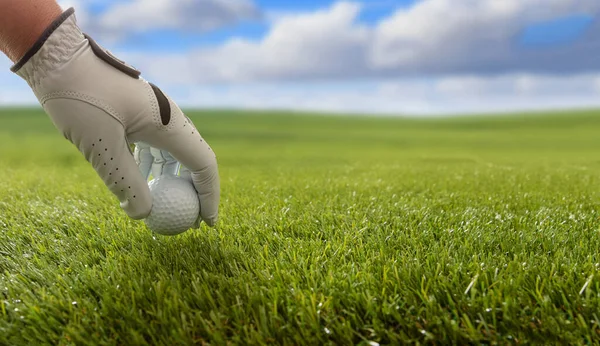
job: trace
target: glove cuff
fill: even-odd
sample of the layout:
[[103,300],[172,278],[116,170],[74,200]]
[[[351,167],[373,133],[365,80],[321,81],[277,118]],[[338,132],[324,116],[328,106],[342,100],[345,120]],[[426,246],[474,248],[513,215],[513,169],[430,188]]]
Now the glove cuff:
[[81,46],[85,39],[79,27],[77,26],[73,8],[69,8],[58,17],[44,32],[20,60],[11,67],[11,71],[15,73],[24,79],[33,87],[39,84],[44,76],[70,59],[75,51]]

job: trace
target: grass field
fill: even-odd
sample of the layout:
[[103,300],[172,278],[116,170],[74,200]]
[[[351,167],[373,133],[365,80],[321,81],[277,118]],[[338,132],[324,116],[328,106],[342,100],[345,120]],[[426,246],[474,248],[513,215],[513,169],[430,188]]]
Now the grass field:
[[130,221],[76,149],[61,137],[41,110],[4,110],[0,115],[0,344],[171,344],[282,344],[513,343],[591,344],[600,342],[600,243],[598,206],[600,186],[600,112],[496,117],[478,117],[429,120],[223,112],[189,114],[219,156],[222,187],[221,219],[217,228],[191,231],[177,237],[153,236],[141,222]]

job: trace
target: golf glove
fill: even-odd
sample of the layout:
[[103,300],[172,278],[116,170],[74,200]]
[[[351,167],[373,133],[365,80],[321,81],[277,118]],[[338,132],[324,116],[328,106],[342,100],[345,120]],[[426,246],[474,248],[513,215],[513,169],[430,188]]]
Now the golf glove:
[[[198,223],[203,220],[212,227],[217,221],[220,189],[216,156],[192,123],[174,102],[157,87],[140,77],[139,71],[115,57],[82,32],[77,25],[74,10],[70,8],[57,18],[32,47],[11,69],[27,82],[59,131],[79,149],[112,193],[119,199],[122,208],[132,219],[144,219],[151,213],[152,199],[147,182],[150,173],[157,177],[163,174],[177,174],[181,162],[183,176],[191,180],[197,190],[201,208]],[[136,143],[135,153],[131,152],[130,143]]]

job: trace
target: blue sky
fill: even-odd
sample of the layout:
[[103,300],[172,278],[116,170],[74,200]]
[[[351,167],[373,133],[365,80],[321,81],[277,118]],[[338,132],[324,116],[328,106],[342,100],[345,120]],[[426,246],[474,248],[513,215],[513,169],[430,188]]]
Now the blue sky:
[[[217,45],[232,37],[242,37],[256,40],[261,38],[268,33],[269,25],[264,19],[252,19],[206,32],[185,32],[161,29],[135,34],[113,46],[119,48],[131,48],[138,47],[145,50],[158,50],[185,51],[196,47],[208,45]],[[518,36],[518,42],[526,47],[537,48],[542,46],[563,45],[578,40],[586,33],[594,19],[593,14],[577,13],[527,25]],[[268,0],[256,0],[254,4],[267,16],[271,13],[297,13],[315,11],[329,7],[337,2],[332,0],[290,0],[286,1]],[[373,26],[399,8],[408,8],[415,5],[416,0],[375,0],[362,2],[363,9],[358,17],[357,21]],[[115,0],[90,4],[89,11],[94,15],[99,15],[111,8],[111,3],[119,3]]]
[[594,19],[593,15],[576,14],[534,24],[527,26],[523,31],[520,37],[521,43],[532,48],[536,48],[542,46],[563,45],[567,45],[578,40],[587,33]]
[[[206,45],[217,45],[232,37],[241,37],[254,40],[258,40],[268,33],[269,28],[268,21],[264,18],[242,21],[231,26],[221,28],[207,32],[184,32],[173,30],[159,30],[141,33],[132,36],[116,45],[114,47],[124,49],[136,47],[149,50],[158,50],[183,51]],[[332,6],[337,1],[319,0],[307,0],[303,1],[297,0],[284,1],[270,0],[260,0],[254,2],[266,17],[280,13],[298,13],[315,11]],[[410,6],[415,0],[376,0],[363,3],[363,10],[358,18],[359,21],[369,25],[373,25],[383,18],[390,15],[396,9]],[[97,16],[110,8],[111,1],[100,3],[91,6],[90,12]]]
[[[281,1],[269,0],[63,0],[60,4],[65,8],[74,5],[81,28],[109,49],[141,70],[146,78],[160,85],[180,103],[190,107],[277,108],[421,115],[600,106],[600,24],[598,18],[600,0],[375,0],[368,1],[298,0]],[[0,72],[0,103],[6,104],[35,102],[23,82],[5,72]]]

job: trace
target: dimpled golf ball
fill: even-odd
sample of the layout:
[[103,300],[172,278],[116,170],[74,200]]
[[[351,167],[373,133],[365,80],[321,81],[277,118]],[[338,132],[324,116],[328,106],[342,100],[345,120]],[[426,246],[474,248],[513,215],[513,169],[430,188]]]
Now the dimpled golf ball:
[[192,228],[199,215],[200,206],[197,193],[191,182],[178,176],[169,175],[165,175],[150,181],[149,186],[150,191],[153,198],[153,203],[151,213],[144,221],[148,228],[154,232],[163,235],[176,235],[184,232]]

